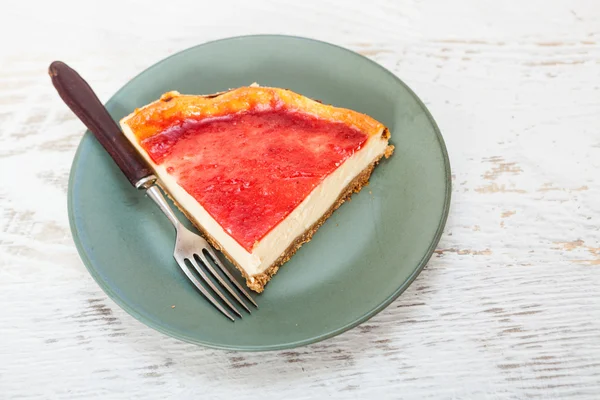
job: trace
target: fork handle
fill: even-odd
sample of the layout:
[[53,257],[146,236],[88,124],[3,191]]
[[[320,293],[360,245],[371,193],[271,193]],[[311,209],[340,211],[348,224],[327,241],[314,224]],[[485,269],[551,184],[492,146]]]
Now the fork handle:
[[77,72],[61,61],[54,61],[49,68],[49,73],[53,84],[60,96],[66,104],[86,126],[110,155],[133,186],[138,187],[138,183],[153,174],[152,169],[127,139],[89,85]]

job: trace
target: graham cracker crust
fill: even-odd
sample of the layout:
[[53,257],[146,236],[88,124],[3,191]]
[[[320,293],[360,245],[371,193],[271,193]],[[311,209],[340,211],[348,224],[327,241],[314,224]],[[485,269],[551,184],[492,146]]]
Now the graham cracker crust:
[[388,145],[384,153],[371,163],[346,186],[330,209],[304,233],[296,238],[278,259],[262,273],[254,276],[249,276],[218,243],[196,220],[189,215],[185,209],[180,206],[164,187],[157,182],[179,210],[185,215],[200,232],[205,239],[216,249],[222,252],[226,257],[242,274],[246,280],[246,285],[255,292],[261,293],[268,282],[277,272],[282,265],[288,261],[303,244],[309,242],[320,227],[345,201],[349,200],[352,194],[360,192],[363,187],[368,185],[370,177],[375,166],[378,164],[382,157],[389,158],[393,153],[394,149],[394,145]]

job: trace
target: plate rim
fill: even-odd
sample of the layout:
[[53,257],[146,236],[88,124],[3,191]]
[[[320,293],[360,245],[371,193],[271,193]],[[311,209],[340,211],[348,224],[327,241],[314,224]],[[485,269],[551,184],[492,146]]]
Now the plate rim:
[[442,153],[445,173],[446,187],[442,214],[437,229],[427,250],[407,280],[376,307],[347,324],[316,336],[292,342],[280,343],[272,345],[226,345],[198,339],[155,323],[130,306],[108,285],[103,281],[86,253],[75,223],[73,205],[75,169],[79,162],[82,150],[82,145],[87,135],[94,139],[87,129],[79,143],[69,171],[67,198],[67,204],[70,230],[78,253],[87,270],[102,290],[119,306],[129,314],[145,325],[161,333],[182,341],[215,349],[243,351],[273,351],[289,349],[316,343],[333,337],[345,332],[365,322],[383,310],[395,300],[411,285],[427,264],[440,240],[448,218],[450,208],[452,185],[450,161],[446,145],[440,130],[429,110],[415,92],[396,75],[378,63],[365,56],[344,47],[327,42],[302,36],[275,34],[258,34],[233,36],[205,42],[177,52],[153,64],[130,79],[115,92],[105,104],[110,105],[129,83],[156,68],[173,57],[192,51],[199,47],[223,41],[228,41],[251,38],[284,38],[308,41],[336,48],[362,58],[374,65],[402,85],[417,102],[422,109],[433,128]]

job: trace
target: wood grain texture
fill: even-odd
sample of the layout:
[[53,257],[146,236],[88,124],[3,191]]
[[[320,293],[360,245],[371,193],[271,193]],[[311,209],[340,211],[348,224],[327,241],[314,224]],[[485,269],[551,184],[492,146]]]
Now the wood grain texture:
[[[412,399],[438,398],[447,399],[597,398],[600,388],[600,46],[600,7],[597,2],[580,0],[482,1],[332,1],[293,2],[256,1],[189,2],[185,13],[177,1],[158,10],[139,0],[70,3],[72,13],[63,12],[68,2],[14,1],[0,15],[0,71],[0,398],[178,398],[245,398],[249,399],[378,397]],[[348,47],[373,59],[398,75],[425,101],[444,133],[453,169],[453,204],[444,236],[431,262],[405,294],[372,320],[334,339],[294,350],[256,354],[216,351],[179,342],[143,326],[110,301],[87,273],[71,241],[66,210],[66,188],[71,161],[84,128],[54,93],[45,69],[53,59],[63,59],[87,77],[103,101],[145,67],[181,49],[217,38],[250,33],[282,33],[314,37]]]

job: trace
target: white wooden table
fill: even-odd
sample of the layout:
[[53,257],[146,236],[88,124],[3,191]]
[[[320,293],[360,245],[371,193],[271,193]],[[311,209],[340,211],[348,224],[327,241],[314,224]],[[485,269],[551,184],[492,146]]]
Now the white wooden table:
[[[377,397],[415,399],[599,398],[600,389],[600,3],[594,0],[446,1],[248,1],[188,2],[162,2],[154,8],[149,0],[103,1],[93,2],[13,1],[1,7],[0,29],[0,398],[139,398],[144,399],[237,398],[252,399]],[[60,58],[77,68],[105,100],[138,72],[172,53],[209,40],[250,33],[282,33],[312,37],[342,45],[374,59],[406,81],[427,104],[444,134],[453,167],[453,202],[447,228],[434,258],[410,288],[384,311],[360,327],[325,342],[284,352],[242,353],[211,350],[177,341],[145,327],[114,304],[96,285],[78,257],[68,227],[66,196],[69,168],[84,128],[56,96],[45,71],[50,61]]]

